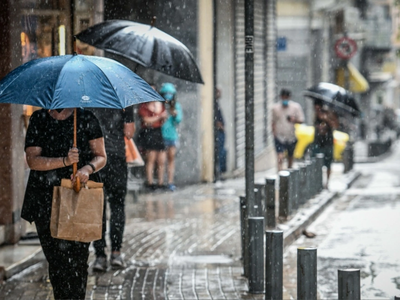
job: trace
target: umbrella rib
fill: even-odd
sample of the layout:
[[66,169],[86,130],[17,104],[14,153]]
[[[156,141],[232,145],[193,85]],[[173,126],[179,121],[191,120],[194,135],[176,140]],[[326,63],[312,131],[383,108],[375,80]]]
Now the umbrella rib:
[[[119,98],[119,97],[114,88],[113,85],[109,79],[106,73],[104,73],[104,71],[93,62],[89,60],[85,59],[87,61],[94,65],[100,72],[104,74],[104,79],[109,83],[111,87],[113,87],[112,89],[113,93],[118,100]],[[122,81],[122,78],[121,79]]]

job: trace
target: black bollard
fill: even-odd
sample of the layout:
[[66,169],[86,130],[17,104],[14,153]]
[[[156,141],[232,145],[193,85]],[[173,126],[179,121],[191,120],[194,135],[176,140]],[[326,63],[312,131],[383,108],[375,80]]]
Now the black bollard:
[[317,155],[316,153],[317,169],[317,179],[318,193],[322,191],[323,187],[323,174],[324,158],[324,154],[322,153],[318,153]]
[[306,201],[307,197],[307,173],[306,168],[308,167],[304,163],[300,165],[299,176],[299,206],[303,205]]
[[290,199],[290,193],[291,195],[290,186],[291,188],[290,180],[291,180],[289,171],[280,171],[279,174],[280,179],[279,182],[279,217],[280,217],[286,220],[289,216],[291,214]]
[[312,198],[318,193],[317,178],[316,158],[314,156],[311,160],[311,169],[310,188],[311,198]]
[[248,217],[249,233],[249,274],[248,278],[249,282],[249,292],[255,294],[260,293],[264,293],[264,217]]
[[266,208],[266,212],[264,217],[265,219],[266,227],[269,228],[275,228],[276,224],[276,219],[275,204],[276,194],[275,187],[276,177],[275,176],[266,178],[265,193],[266,205],[265,203]]
[[255,191],[255,194],[256,204],[258,207],[257,211],[255,208],[256,213],[255,217],[256,216],[264,217],[265,213],[265,184],[255,184],[255,189],[257,192]]
[[248,214],[246,198],[245,196],[240,196],[240,208],[241,230],[241,238],[242,250],[241,255],[242,253],[243,267],[243,276],[247,278],[248,278]]
[[291,181],[292,185],[291,192],[292,190],[291,197],[291,207],[292,213],[296,211],[298,209],[299,205],[299,191],[300,187],[299,183],[300,171],[298,168],[292,168],[291,170],[290,168],[291,176]]
[[317,300],[317,248],[298,248],[297,257],[297,300]]
[[312,173],[311,175],[312,169],[311,171],[312,165],[311,167],[312,163],[311,161],[307,161],[306,163],[305,161],[306,168],[305,193],[305,201],[304,203],[308,202],[313,196],[312,194],[311,187]]
[[361,300],[360,275],[360,269],[338,269],[338,300]]
[[272,231],[266,231],[266,244],[265,275],[265,300],[278,300],[283,298],[283,231],[274,230]]

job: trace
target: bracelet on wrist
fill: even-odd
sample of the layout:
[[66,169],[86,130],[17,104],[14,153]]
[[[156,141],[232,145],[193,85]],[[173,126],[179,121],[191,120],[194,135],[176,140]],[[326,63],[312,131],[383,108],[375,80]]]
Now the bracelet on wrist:
[[94,165],[92,163],[88,163],[88,165],[92,168],[93,172],[92,174],[95,173],[96,169]]
[[63,163],[66,168],[67,166],[65,162],[65,158],[67,157],[63,157]]

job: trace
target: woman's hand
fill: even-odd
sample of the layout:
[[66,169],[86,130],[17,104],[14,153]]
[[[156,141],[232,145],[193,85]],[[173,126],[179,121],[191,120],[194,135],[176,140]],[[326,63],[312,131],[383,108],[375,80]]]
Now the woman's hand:
[[78,163],[79,161],[79,150],[77,148],[73,147],[74,148],[69,149],[68,155],[66,159],[66,165],[69,166],[75,163]]
[[71,179],[74,185],[76,181],[78,177],[81,184],[86,184],[89,179],[89,175],[91,174],[91,170],[92,170],[90,166],[85,165],[85,166],[78,170],[74,178],[73,174],[71,175]]

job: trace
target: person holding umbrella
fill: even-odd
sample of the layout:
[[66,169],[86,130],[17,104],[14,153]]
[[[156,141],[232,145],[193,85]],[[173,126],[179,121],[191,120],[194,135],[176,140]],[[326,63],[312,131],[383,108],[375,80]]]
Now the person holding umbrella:
[[[150,101],[165,101],[145,81],[123,65],[115,61],[101,57],[79,55],[75,53],[71,55],[53,56],[30,61],[16,68],[0,80],[0,103],[7,103],[42,107],[42,109],[34,112],[30,119],[26,135],[25,148],[26,158],[30,171],[21,212],[21,217],[29,222],[35,222],[42,248],[48,263],[48,271],[55,299],[85,299],[88,271],[89,243],[69,240],[53,237],[50,229],[53,194],[53,190],[61,184],[62,179],[71,178],[74,193],[82,193],[81,185],[89,181],[100,181],[98,172],[106,165],[107,160],[102,130],[96,117],[84,108],[103,108],[124,109],[130,106]],[[64,213],[64,217],[70,216]]]
[[327,178],[325,188],[328,188],[328,185],[331,172],[331,164],[333,160],[333,131],[339,127],[339,122],[337,114],[331,109],[330,109],[320,100],[314,99],[315,121],[314,123],[315,131],[314,141],[312,145],[312,155],[314,156],[318,153],[324,153],[324,165],[327,169]]
[[[91,112],[81,109],[77,110],[77,121],[79,125],[77,129],[77,148],[71,147],[73,145],[74,109],[68,108],[52,110],[42,109],[34,112],[31,117],[26,135],[25,146],[26,158],[28,165],[31,170],[27,184],[22,210],[21,217],[30,222],[35,222],[36,228],[44,254],[48,262],[49,278],[52,285],[55,299],[85,299],[88,271],[89,243],[69,241],[51,237],[50,225],[53,190],[54,186],[59,186],[62,178],[70,178],[74,183],[78,178],[83,185],[89,180],[101,181],[97,172],[105,166],[107,160],[102,131],[98,121]],[[73,171],[71,166],[76,163],[78,169],[75,176],[71,175]]]

